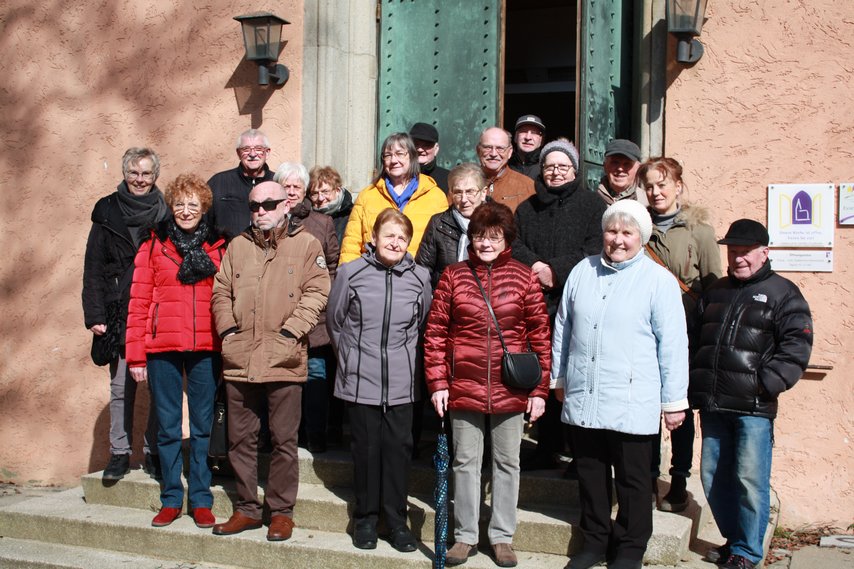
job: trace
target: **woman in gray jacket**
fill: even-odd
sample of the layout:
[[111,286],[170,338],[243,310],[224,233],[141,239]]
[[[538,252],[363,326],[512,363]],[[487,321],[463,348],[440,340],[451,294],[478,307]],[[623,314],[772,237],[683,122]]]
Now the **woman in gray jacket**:
[[374,549],[377,543],[377,522],[381,508],[390,532],[389,541],[397,551],[410,552],[416,550],[416,540],[406,525],[406,499],[413,441],[411,431],[414,401],[419,397],[414,380],[418,337],[430,307],[431,291],[429,271],[415,264],[407,249],[414,233],[408,217],[389,207],[377,216],[366,252],[358,259],[340,266],[329,297],[326,325],[337,355],[338,365],[334,395],[346,402],[350,419],[356,502],[354,517],[353,543],[359,549]]

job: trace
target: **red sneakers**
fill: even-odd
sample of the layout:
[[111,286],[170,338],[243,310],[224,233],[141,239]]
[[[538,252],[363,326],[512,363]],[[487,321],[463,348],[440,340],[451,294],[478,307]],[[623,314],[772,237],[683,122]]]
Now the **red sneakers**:
[[216,522],[216,520],[210,508],[203,508],[193,508],[192,512],[192,516],[195,522],[195,525],[200,528],[210,528],[214,526]]
[[151,523],[152,526],[157,527],[162,527],[170,525],[174,520],[181,516],[181,510],[178,508],[162,507],[158,514],[154,518]]

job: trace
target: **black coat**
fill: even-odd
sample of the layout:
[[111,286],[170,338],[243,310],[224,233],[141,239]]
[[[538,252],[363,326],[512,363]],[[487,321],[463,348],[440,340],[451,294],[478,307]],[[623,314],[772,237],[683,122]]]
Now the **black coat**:
[[416,263],[427,268],[430,272],[433,289],[435,289],[442,273],[448,265],[458,262],[458,248],[463,232],[454,218],[451,208],[444,212],[433,215],[426,228],[415,259]]
[[249,208],[248,197],[251,190],[260,182],[273,180],[274,174],[265,163],[263,177],[251,178],[244,175],[241,166],[215,174],[207,181],[213,193],[213,204],[206,215],[209,224],[216,234],[221,234],[229,240],[234,238],[248,228],[251,222],[251,214]]
[[550,265],[555,275],[555,287],[544,293],[550,317],[554,318],[568,276],[573,267],[587,256],[602,252],[602,236],[601,221],[606,205],[593,193],[588,191],[580,178],[556,189],[547,189],[541,178],[535,182],[536,194],[520,204],[515,213],[518,236],[512,246],[514,258],[530,266],[539,260]]
[[420,172],[434,179],[437,185],[445,194],[449,194],[448,180],[449,170],[442,167],[438,166],[435,160],[434,160],[429,163],[420,166]]
[[[88,238],[84,260],[82,299],[85,325],[88,329],[97,324],[107,324],[108,331],[120,345],[124,345],[128,306],[134,266],[134,258],[138,248],[134,243],[128,228],[123,219],[118,202],[118,191],[102,198],[96,204],[91,215],[92,227]],[[139,228],[140,242],[148,233],[150,228]]]
[[811,312],[797,285],[771,271],[769,260],[765,265],[748,280],[743,281],[730,277],[721,278],[705,292],[697,306],[697,315],[692,327],[692,356],[690,376],[689,398],[693,407],[706,411],[718,411],[774,418],[777,412],[779,394],[793,386],[801,376],[809,360],[813,338]]
[[508,166],[513,170],[525,175],[536,181],[541,173],[540,161],[542,146],[531,152],[524,152],[519,150],[514,143],[514,150],[508,162]]
[[333,213],[328,214],[332,219],[339,245],[339,249],[343,239],[344,232],[350,216],[353,207],[353,201],[352,194],[347,190],[342,188],[343,195],[341,206]]

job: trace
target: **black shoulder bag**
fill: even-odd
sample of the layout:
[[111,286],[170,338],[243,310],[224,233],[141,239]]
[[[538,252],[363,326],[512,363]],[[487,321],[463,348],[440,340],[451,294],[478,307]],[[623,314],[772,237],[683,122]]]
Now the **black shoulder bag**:
[[503,349],[502,366],[502,382],[510,388],[531,391],[539,384],[542,378],[542,372],[537,354],[529,350],[525,352],[509,352],[506,345],[496,316],[480,280],[473,267],[468,265],[482,294],[489,312],[495,325]]

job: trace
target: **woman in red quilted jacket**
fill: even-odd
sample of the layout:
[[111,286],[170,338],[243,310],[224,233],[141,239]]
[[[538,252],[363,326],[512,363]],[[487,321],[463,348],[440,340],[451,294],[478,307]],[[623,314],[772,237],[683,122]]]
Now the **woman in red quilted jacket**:
[[[541,288],[530,267],[511,258],[510,244],[517,235],[513,215],[509,208],[496,202],[484,202],[471,215],[467,233],[470,241],[469,260],[450,265],[443,273],[436,288],[425,335],[425,375],[433,404],[440,417],[449,409],[454,443],[454,493],[455,545],[447,552],[446,565],[458,565],[477,552],[483,443],[488,414],[492,444],[492,513],[487,531],[497,565],[511,568],[518,562],[510,544],[515,532],[520,469],[519,456],[525,413],[530,413],[530,421],[536,421],[544,412],[550,366],[550,338],[549,319]],[[542,381],[532,392],[511,388],[501,383],[502,348],[495,325],[473,272],[480,281],[501,328],[509,352],[534,351],[538,356],[542,370]]]
[[207,463],[208,448],[217,378],[221,375],[220,341],[215,331],[210,305],[213,280],[225,251],[225,240],[214,233],[202,217],[212,203],[212,191],[198,175],[179,175],[165,190],[165,200],[174,215],[157,225],[136,255],[127,326],[126,356],[131,375],[138,382],[149,380],[159,424],[158,440],[163,480],[161,495],[162,508],[151,523],[156,527],[168,525],[181,515],[184,492],[181,477],[183,462],[181,449],[182,428],[183,376],[186,372],[190,431],[189,505],[197,527],[212,527],[216,521],[212,513],[211,473]]

